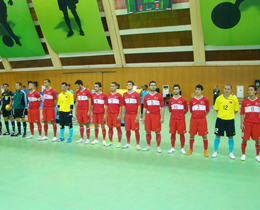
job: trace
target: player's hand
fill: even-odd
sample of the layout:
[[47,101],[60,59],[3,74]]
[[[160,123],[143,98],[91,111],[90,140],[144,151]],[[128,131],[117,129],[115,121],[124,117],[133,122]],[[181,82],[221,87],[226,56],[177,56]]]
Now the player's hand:
[[164,118],[161,118],[160,120],[160,124],[163,124],[164,122]]
[[57,111],[57,118],[59,118],[59,111]]
[[77,118],[77,111],[75,111],[75,115]]
[[8,5],[12,6],[13,5],[13,1],[11,0],[9,0],[8,3]]
[[142,118],[142,123],[145,124],[145,120],[146,119]]
[[139,123],[139,117],[137,116],[135,120],[135,123]]
[[121,120],[121,115],[118,115],[117,120],[119,123]]
[[87,114],[88,117],[91,116],[91,112],[89,110]]
[[103,120],[104,121],[106,122],[107,120],[107,115],[104,115]]
[[245,127],[243,123],[240,127],[242,131],[246,128]]
[[73,112],[72,109],[69,113],[68,117],[73,117]]

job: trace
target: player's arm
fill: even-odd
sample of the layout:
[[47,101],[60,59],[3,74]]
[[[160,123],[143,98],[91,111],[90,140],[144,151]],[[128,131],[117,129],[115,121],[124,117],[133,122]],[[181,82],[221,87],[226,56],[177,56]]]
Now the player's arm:
[[184,114],[186,115],[188,112],[188,105],[186,100],[185,99],[184,106]]
[[107,115],[108,105],[108,100],[107,96],[105,96],[104,103],[104,110],[105,108],[104,117],[104,121],[108,120],[107,119]]
[[122,118],[124,121],[125,113],[125,105],[123,105],[122,108]]
[[206,118],[208,114],[209,114],[210,110],[209,100],[207,100],[206,103]]
[[244,123],[245,115],[240,115],[240,120],[241,122],[240,126],[241,130],[244,130],[245,128]]
[[118,122],[122,121],[121,120],[122,106],[120,106],[119,113],[117,119]]
[[214,107],[215,111],[218,112],[219,111],[219,107],[218,100],[219,102],[219,97],[218,97],[215,102]]
[[145,120],[147,108],[143,108],[143,113],[142,122],[144,125],[145,121]]
[[78,98],[76,97],[75,110],[75,114],[77,118],[77,108],[78,102]]
[[92,103],[92,99],[90,98],[88,98],[89,104],[89,109],[87,115],[90,116],[91,114]]
[[135,121],[137,124],[139,122],[139,118],[141,110],[141,105],[138,105],[138,109],[137,114]]
[[163,106],[160,111],[161,113],[161,117],[160,122],[161,124],[164,123],[164,119],[165,109]]

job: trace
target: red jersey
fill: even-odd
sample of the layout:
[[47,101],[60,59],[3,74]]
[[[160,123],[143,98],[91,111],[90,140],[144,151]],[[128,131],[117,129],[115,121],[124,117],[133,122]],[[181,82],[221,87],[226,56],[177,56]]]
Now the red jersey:
[[113,114],[118,114],[120,110],[120,108],[123,104],[123,98],[121,94],[117,93],[113,94],[112,93],[108,94],[107,99],[108,97],[108,113]]
[[48,89],[50,90],[45,89],[43,90],[44,98],[44,105],[42,106],[47,107],[54,107],[54,100],[57,100],[57,96],[56,91],[52,88]]
[[147,108],[147,112],[145,113],[150,114],[148,113],[155,114],[160,114],[160,107],[163,108],[164,106],[164,101],[162,95],[160,93],[156,92],[156,93],[152,95],[153,94],[148,93],[145,97],[144,99],[144,103],[143,107],[146,108]]
[[39,103],[40,102],[42,101],[41,96],[42,95],[38,94],[40,93],[34,90],[32,93],[30,92],[27,93],[27,95],[29,102],[29,107],[27,108],[32,109],[39,109],[40,106]]
[[241,110],[240,115],[245,115],[245,117],[244,121],[255,123],[260,123],[260,116],[259,118],[260,110],[260,99],[258,98],[254,99],[256,100],[252,100],[249,98],[245,98],[247,99],[244,99],[241,106]]
[[192,115],[191,117],[195,119],[202,119],[206,117],[206,112],[209,112],[210,110],[209,100],[205,97],[203,96],[199,99],[198,99],[195,97],[191,99],[189,104],[190,106],[190,111]]
[[137,114],[138,108],[138,106],[141,106],[141,98],[139,94],[135,91],[130,94],[127,92],[126,91],[123,95],[123,106],[125,106],[125,114]]
[[100,94],[93,93],[92,95],[92,99],[93,113],[97,114],[98,113],[104,113],[104,105],[107,105],[107,97],[105,93],[101,92]]
[[179,96],[176,100],[174,97],[170,98],[169,103],[169,112],[171,112],[171,119],[184,120],[185,118],[185,113],[183,112],[188,112],[188,106],[187,102],[185,98],[181,96]]
[[81,90],[77,90],[76,93],[76,97],[78,101],[77,105],[77,109],[83,110],[86,109],[88,110],[89,108],[89,103],[88,99],[91,99],[92,97],[91,93],[88,89],[84,88],[81,92]]

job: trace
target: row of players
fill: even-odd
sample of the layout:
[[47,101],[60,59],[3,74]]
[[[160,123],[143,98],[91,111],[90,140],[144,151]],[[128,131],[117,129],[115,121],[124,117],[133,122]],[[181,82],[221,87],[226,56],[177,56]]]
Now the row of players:
[[[77,143],[84,143],[84,124],[86,127],[86,144],[90,143],[90,124],[91,118],[95,128],[95,139],[91,144],[93,145],[98,144],[98,139],[99,123],[101,126],[104,146],[113,146],[113,127],[116,127],[118,135],[118,141],[117,148],[121,147],[122,132],[121,127],[121,115],[125,123],[125,127],[127,142],[128,143],[121,148],[125,149],[131,147],[130,142],[131,130],[135,132],[136,144],[136,149],[141,150],[140,146],[139,119],[141,108],[141,99],[139,94],[133,90],[134,82],[130,81],[127,82],[127,92],[122,95],[117,92],[117,82],[111,83],[111,93],[107,95],[101,92],[101,83],[97,82],[94,87],[95,93],[91,94],[89,90],[84,88],[82,80],[77,80],[75,83],[77,89],[76,98],[76,115],[80,128],[80,138]],[[189,155],[193,153],[194,136],[197,134],[203,138],[204,148],[204,156],[209,156],[207,151],[208,145],[208,133],[206,116],[209,112],[210,108],[208,99],[203,95],[203,86],[198,84],[195,88],[195,97],[189,101],[191,115],[189,132],[190,134],[190,150],[186,153],[184,149],[186,128],[185,115],[188,111],[188,105],[186,99],[180,95],[180,86],[176,83],[173,87],[174,96],[169,101],[169,111],[171,114],[169,125],[169,132],[171,135],[171,142],[172,148],[167,152],[172,154],[175,150],[176,132],[180,135],[181,148],[180,153]],[[58,113],[60,120],[60,132],[61,136],[58,140],[56,136],[57,128],[55,121],[55,107],[57,100],[55,90],[50,87],[51,81],[47,78],[44,83],[46,89],[43,91],[44,95],[43,118],[45,135],[42,137],[39,108],[41,104],[41,96],[35,89],[34,83],[29,84],[30,92],[27,94],[29,101],[28,121],[30,124],[31,135],[26,138],[34,138],[34,128],[33,123],[38,123],[39,136],[38,140],[48,140],[48,122],[52,122],[54,133],[53,141],[64,141],[64,126],[69,126],[69,134],[68,143],[72,141],[73,129],[72,121],[74,101],[74,97],[67,89],[65,81],[61,86],[62,91],[59,95],[58,100]],[[225,132],[228,137],[229,149],[229,158],[235,159],[233,152],[234,146],[235,126],[234,121],[235,115],[239,110],[239,104],[237,98],[231,95],[232,87],[229,83],[224,86],[224,94],[218,97],[213,108],[218,112],[215,128],[215,136],[213,158],[217,157],[220,138]],[[241,161],[246,159],[245,153],[247,142],[251,137],[255,142],[256,152],[256,160],[260,161],[259,153],[260,147],[260,99],[256,98],[257,88],[252,85],[248,87],[249,97],[242,102],[241,112],[242,146],[242,154]],[[152,81],[149,83],[150,93],[144,97],[143,113],[142,122],[145,126],[147,146],[141,151],[146,151],[151,149],[151,132],[156,132],[157,152],[161,152],[160,146],[161,140],[161,126],[164,122],[164,103],[162,95],[156,92],[156,82]],[[20,109],[17,105],[25,105],[26,102],[24,94],[21,90],[21,84],[17,83],[15,92],[13,98],[14,118],[16,119],[19,132],[16,136],[21,135],[20,122],[20,118],[23,122],[24,128],[24,133],[23,137],[26,137],[26,123],[24,117],[24,109]],[[8,118],[12,114],[4,108],[6,103],[3,103],[2,109],[5,120],[8,125]],[[106,143],[106,135],[105,122],[109,128],[108,134],[110,143]],[[3,100],[8,94],[8,85],[4,85]],[[7,125],[7,134],[9,134],[9,129]],[[7,101],[11,105],[11,100]]]

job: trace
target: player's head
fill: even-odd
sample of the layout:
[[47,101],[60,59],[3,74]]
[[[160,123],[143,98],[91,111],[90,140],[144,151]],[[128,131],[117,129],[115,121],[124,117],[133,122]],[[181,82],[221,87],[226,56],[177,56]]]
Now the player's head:
[[149,87],[151,91],[156,91],[156,82],[155,81],[151,81],[149,84]]
[[127,82],[127,90],[129,91],[133,90],[134,84],[134,82],[130,80]]
[[215,88],[217,89],[218,87],[216,84]]
[[112,82],[110,86],[111,92],[115,92],[117,89],[117,83],[116,82]]
[[224,94],[226,95],[230,95],[230,94],[232,90],[232,86],[229,84],[225,84],[224,87]]
[[8,83],[4,83],[3,86],[4,91],[8,91],[9,87],[9,84]]
[[69,84],[67,84],[67,90],[70,90],[71,89],[71,85]]
[[96,82],[94,86],[95,92],[99,92],[100,91],[102,86],[100,82]]
[[120,89],[120,84],[117,83],[117,89]]
[[67,83],[66,82],[62,82],[61,84],[61,88],[64,93],[67,89]]
[[22,86],[22,83],[20,82],[16,82],[15,85],[15,89],[17,90],[21,90]]
[[145,91],[146,90],[148,89],[148,85],[145,85],[143,86]]
[[202,85],[198,84],[195,88],[196,97],[197,96],[203,95],[202,94],[204,89]]
[[45,88],[49,88],[51,83],[52,82],[48,79],[46,79],[45,78],[44,83]]
[[35,88],[35,83],[31,82],[29,82],[28,85],[28,89],[30,90],[34,90]]
[[77,89],[80,90],[82,89],[83,85],[83,84],[82,80],[78,80],[73,84],[75,84]]
[[250,85],[248,88],[248,95],[251,97],[256,95],[257,93],[258,88],[254,85]]
[[173,89],[174,95],[179,95],[180,93],[180,85],[178,84],[174,84]]

